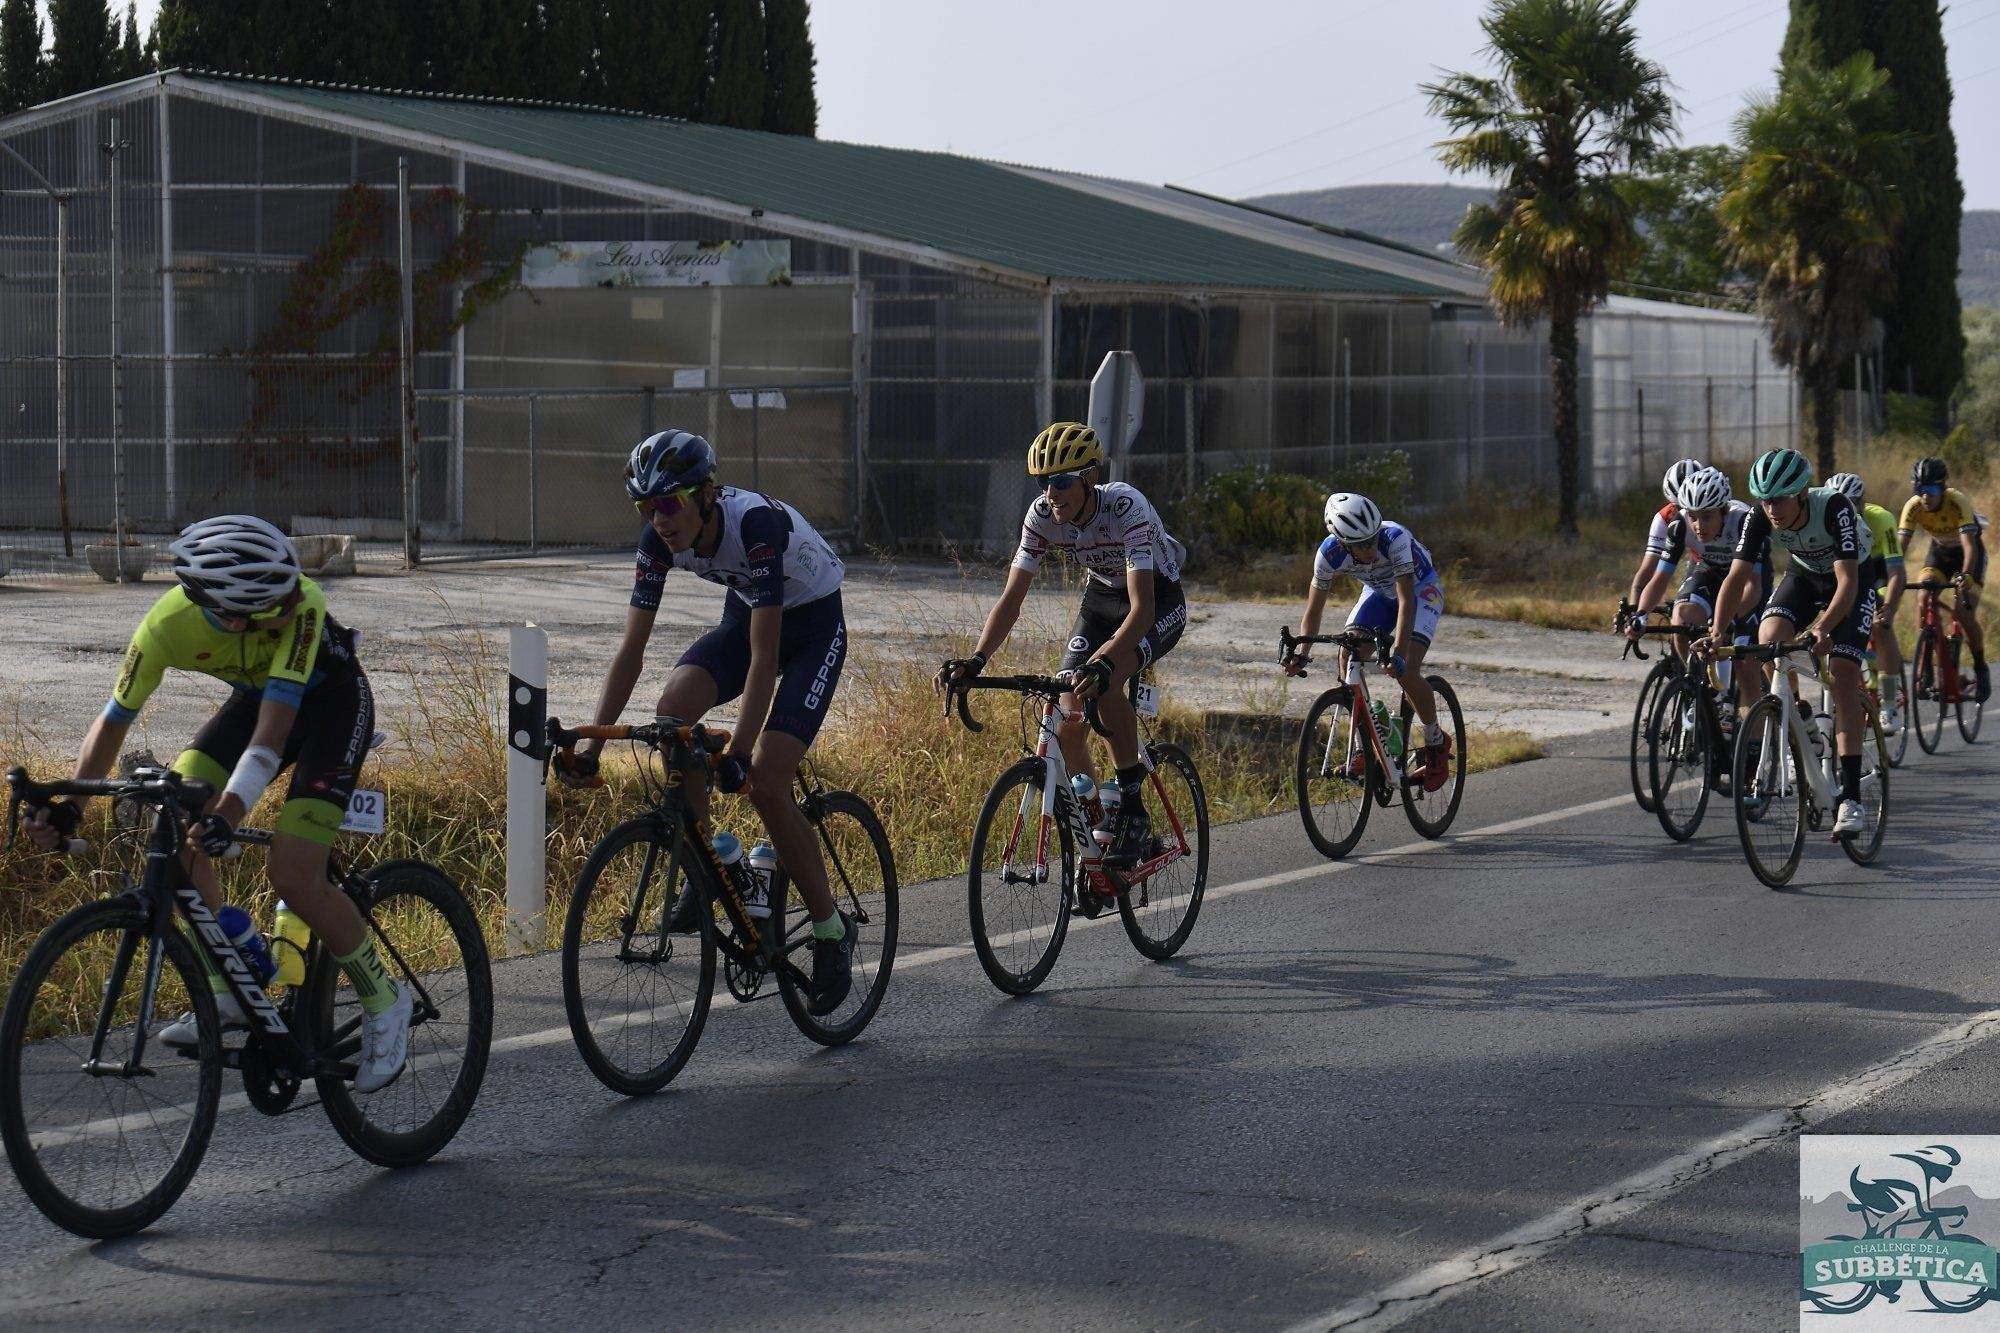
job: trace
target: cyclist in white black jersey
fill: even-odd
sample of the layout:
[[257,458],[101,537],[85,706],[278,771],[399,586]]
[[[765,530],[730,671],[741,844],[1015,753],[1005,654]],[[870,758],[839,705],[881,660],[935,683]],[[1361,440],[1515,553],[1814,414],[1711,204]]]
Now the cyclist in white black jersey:
[[1717,597],[1708,646],[1718,649],[1728,641],[1730,622],[1751,594],[1759,552],[1774,544],[1787,550],[1791,565],[1761,612],[1759,638],[1764,645],[1799,638],[1810,640],[1813,653],[1824,659],[1833,702],[1842,791],[1832,832],[1839,836],[1864,830],[1867,814],[1859,801],[1865,719],[1861,676],[1875,613],[1875,591],[1861,577],[1860,566],[1870,550],[1866,522],[1849,499],[1833,487],[1811,488],[1812,465],[1795,449],[1781,447],[1758,457],[1750,473],[1750,490],[1760,506],[1743,525],[1731,569]]
[[[1384,520],[1378,507],[1364,495],[1337,491],[1328,497],[1322,516],[1329,534],[1317,549],[1307,603],[1298,625],[1301,638],[1318,634],[1323,611],[1337,577],[1347,574],[1364,585],[1345,625],[1387,632],[1391,638],[1386,668],[1396,677],[1425,731],[1425,738],[1416,750],[1413,774],[1431,792],[1440,788],[1452,773],[1450,736],[1438,725],[1434,693],[1422,673],[1423,659],[1433,641],[1443,604],[1441,581],[1429,552],[1403,524]],[[1310,660],[1310,647],[1300,647],[1283,663],[1287,675],[1302,676]]]
[[1698,459],[1684,458],[1669,466],[1662,478],[1662,491],[1665,502],[1651,518],[1645,550],[1630,582],[1627,595],[1622,602],[1614,628],[1622,628],[1627,617],[1635,610],[1645,608],[1648,604],[1640,600],[1640,594],[1655,572],[1659,557],[1666,550],[1668,527],[1678,514],[1678,492],[1681,484],[1705,466]]
[[[641,534],[626,629],[609,668],[593,721],[616,723],[638,683],[667,572],[677,567],[727,587],[721,622],[684,650],[658,702],[657,715],[689,724],[720,704],[741,698],[737,725],[716,764],[717,784],[727,793],[747,788],[781,861],[814,918],[809,1009],[815,1016],[835,1010],[849,991],[856,926],[836,911],[818,838],[792,797],[798,767],[824,720],[841,675],[847,641],[841,602],[842,562],[796,509],[770,496],[716,484],[714,450],[703,437],[673,428],[650,436],[633,449],[626,472],[626,491],[647,524]],[[695,897],[691,884],[675,907],[670,926],[686,934],[698,928]],[[561,772],[570,781],[592,777],[601,741],[578,745],[576,767]],[[688,789],[690,806],[705,820],[707,790],[699,780]]]
[[[1092,699],[1108,735],[1122,793],[1108,863],[1140,860],[1151,836],[1142,785],[1147,771],[1139,752],[1137,718],[1123,689],[1128,679],[1170,651],[1185,629],[1187,609],[1180,582],[1183,547],[1168,534],[1153,507],[1134,486],[1106,480],[1106,457],[1095,431],[1082,423],[1060,422],[1045,428],[1028,451],[1028,472],[1044,489],[1026,513],[1020,543],[1001,596],[990,611],[971,658],[946,662],[938,674],[938,686],[977,675],[1010,634],[1043,557],[1053,550],[1067,551],[1087,572],[1087,589],[1060,668],[1077,687],[1063,702],[1071,710]],[[1059,735],[1066,765],[1072,774],[1092,772],[1085,727],[1081,720],[1064,723]],[[1104,904],[1086,902],[1086,914],[1095,915]]]
[[[1674,593],[1671,624],[1699,628],[1710,624],[1719,591],[1733,565],[1745,523],[1754,518],[1751,506],[1732,497],[1729,479],[1717,468],[1703,467],[1685,477],[1677,493],[1676,515],[1666,526],[1665,540],[1656,558],[1656,569],[1635,599],[1639,608],[1627,621],[1627,636],[1636,639],[1646,626],[1645,609],[1661,605],[1673,576],[1685,556],[1694,565]],[[1741,642],[1750,642],[1769,586],[1769,538],[1755,554],[1756,580],[1734,622],[1732,637]],[[1737,673],[1738,698],[1746,708],[1757,698],[1754,673]]]

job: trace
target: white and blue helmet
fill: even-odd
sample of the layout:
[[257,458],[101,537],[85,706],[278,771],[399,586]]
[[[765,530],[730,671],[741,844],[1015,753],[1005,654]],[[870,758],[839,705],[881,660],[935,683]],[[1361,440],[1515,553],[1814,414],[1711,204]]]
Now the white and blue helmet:
[[672,491],[701,485],[712,478],[716,467],[716,452],[704,437],[676,428],[670,428],[645,438],[632,450],[625,473],[627,493],[634,502],[658,497]]
[[1383,520],[1379,508],[1366,497],[1355,493],[1337,492],[1329,496],[1324,509],[1324,519],[1328,532],[1344,543],[1361,544],[1373,539],[1380,531]]

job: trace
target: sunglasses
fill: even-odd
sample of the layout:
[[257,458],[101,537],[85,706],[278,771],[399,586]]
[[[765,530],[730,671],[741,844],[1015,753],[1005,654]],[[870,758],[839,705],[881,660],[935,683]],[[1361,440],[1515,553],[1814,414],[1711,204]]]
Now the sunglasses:
[[1045,488],[1060,491],[1066,491],[1083,483],[1085,474],[1082,470],[1049,474],[1039,479]]
[[670,520],[692,503],[696,488],[683,488],[667,492],[659,497],[650,497],[633,501],[634,508],[642,518],[650,519],[654,514]]
[[1915,487],[1915,493],[1920,496],[1941,496],[1944,490],[1944,486],[1937,484],[1926,484]]

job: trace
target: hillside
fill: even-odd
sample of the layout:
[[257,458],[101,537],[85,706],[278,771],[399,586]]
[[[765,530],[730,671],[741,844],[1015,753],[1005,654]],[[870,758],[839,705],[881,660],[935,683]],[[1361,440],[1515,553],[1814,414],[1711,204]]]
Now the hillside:
[[[1473,187],[1425,184],[1382,184],[1267,195],[1250,198],[1247,202],[1316,221],[1347,227],[1427,249],[1448,243],[1451,232],[1467,205],[1484,197],[1487,192]],[[1963,216],[1959,292],[1965,304],[2000,304],[2000,210],[1967,210]]]

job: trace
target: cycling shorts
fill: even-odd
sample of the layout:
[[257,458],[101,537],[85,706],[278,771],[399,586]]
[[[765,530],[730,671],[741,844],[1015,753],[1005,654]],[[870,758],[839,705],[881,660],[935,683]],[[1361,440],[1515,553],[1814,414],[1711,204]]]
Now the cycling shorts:
[[[1393,633],[1398,613],[1398,599],[1393,592],[1382,592],[1366,587],[1351,610],[1345,624],[1349,628],[1363,628],[1385,633]],[[1412,639],[1426,647],[1431,643],[1444,606],[1440,582],[1432,580],[1417,585],[1414,590],[1416,602],[1411,631]]]
[[[1933,542],[1919,581],[1933,581],[1948,582],[1965,568],[1963,545],[1955,542]],[[1982,540],[1978,558],[1969,574],[1969,581],[1976,587],[1982,587],[1986,570],[1986,551]]]
[[[281,757],[281,769],[291,767],[292,777],[275,831],[330,846],[339,832],[374,734],[374,704],[367,676],[359,671],[326,681],[304,697]],[[261,693],[236,689],[171,765],[177,773],[212,784],[220,793],[253,736],[262,703]]]
[[[1806,578],[1791,572],[1778,584],[1762,613],[1762,619],[1784,619],[1801,632],[1826,608],[1836,586],[1831,579]],[[1867,658],[1877,603],[1875,589],[1863,586],[1847,616],[1831,630],[1831,655],[1861,662]]]
[[[821,728],[842,672],[848,644],[839,590],[782,611],[778,649],[778,680],[763,730],[793,735],[809,747]],[[718,706],[741,696],[751,663],[750,607],[732,592],[726,597],[722,621],[689,645],[677,664],[698,667],[710,675],[716,685]]]
[[[1131,610],[1129,594],[1123,585],[1113,589],[1093,579],[1087,588],[1058,670],[1063,673],[1084,664],[1115,634]],[[1185,596],[1179,581],[1155,574],[1153,624],[1142,636],[1138,646],[1140,671],[1170,652],[1185,630],[1187,615]]]
[[[1715,603],[1721,587],[1729,572],[1728,569],[1699,564],[1681,583],[1675,595],[1675,603],[1690,602],[1698,606],[1712,621]],[[1738,612],[1731,629],[1740,636],[1753,634],[1762,608],[1760,603],[1754,602]],[[1761,593],[1765,585],[1761,574],[1755,589]]]

